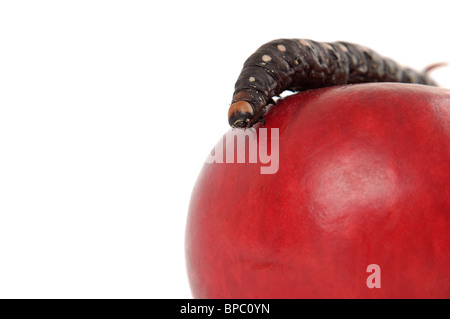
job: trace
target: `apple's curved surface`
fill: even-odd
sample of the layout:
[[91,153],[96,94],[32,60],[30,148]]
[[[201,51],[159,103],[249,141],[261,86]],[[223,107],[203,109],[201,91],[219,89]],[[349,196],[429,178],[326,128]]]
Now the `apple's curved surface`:
[[[186,231],[186,256],[188,273],[193,296],[197,298],[450,298],[450,189],[450,92],[444,89],[410,84],[377,83],[328,88],[304,92],[284,99],[266,118],[269,146],[278,157],[277,169],[271,174],[261,174],[261,168],[271,164],[251,163],[247,154],[246,163],[219,163],[205,164],[192,193]],[[225,135],[246,134],[255,142],[259,132],[230,131]],[[379,265],[378,277],[371,277],[368,265]],[[222,146],[225,153],[232,149],[232,139]],[[270,139],[271,131],[279,133]],[[382,286],[373,288],[370,283]]]

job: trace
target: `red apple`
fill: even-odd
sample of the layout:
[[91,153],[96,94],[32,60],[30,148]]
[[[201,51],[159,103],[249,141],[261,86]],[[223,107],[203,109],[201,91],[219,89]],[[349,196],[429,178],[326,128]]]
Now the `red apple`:
[[[271,163],[251,163],[248,154],[245,163],[206,163],[193,190],[186,229],[186,248],[187,270],[194,298],[450,298],[450,91],[440,88],[409,84],[375,83],[328,88],[300,93],[281,100],[266,118],[267,133],[278,130],[279,138],[269,138],[267,149],[275,155],[278,144],[278,168],[262,175],[261,167],[269,167]],[[231,130],[225,135],[246,134],[255,141],[262,131]],[[223,146],[223,153],[233,149],[232,137]],[[222,149],[219,142],[215,156]]]

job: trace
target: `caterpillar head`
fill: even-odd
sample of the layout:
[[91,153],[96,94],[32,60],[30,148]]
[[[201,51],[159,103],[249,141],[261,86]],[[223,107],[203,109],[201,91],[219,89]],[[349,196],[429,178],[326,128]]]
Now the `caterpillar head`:
[[252,107],[250,103],[245,101],[237,101],[230,106],[228,113],[228,120],[231,127],[236,128],[246,128],[251,126],[251,121],[254,116],[254,112]]

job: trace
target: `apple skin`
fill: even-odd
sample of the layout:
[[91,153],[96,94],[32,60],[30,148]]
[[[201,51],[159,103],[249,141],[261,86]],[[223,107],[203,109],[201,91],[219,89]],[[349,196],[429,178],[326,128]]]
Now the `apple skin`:
[[[188,275],[193,298],[450,298],[450,91],[442,88],[410,84],[374,83],[327,88],[303,92],[283,99],[266,117],[266,129],[279,128],[279,170],[274,174],[260,174],[261,163],[216,163],[204,165],[193,191],[187,221],[185,246]],[[365,280],[372,274],[366,271],[369,264],[379,264],[381,288],[369,288]]]

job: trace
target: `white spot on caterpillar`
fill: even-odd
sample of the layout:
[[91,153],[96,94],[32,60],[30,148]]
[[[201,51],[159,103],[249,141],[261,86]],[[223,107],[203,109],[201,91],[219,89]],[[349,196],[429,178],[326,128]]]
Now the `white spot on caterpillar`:
[[310,47],[310,44],[305,40],[301,39],[299,40],[300,44],[304,45],[302,46]]
[[323,47],[329,50],[333,51],[333,49],[331,45],[327,43],[322,43]]
[[364,54],[369,54],[370,56],[370,49],[366,47],[361,46],[361,52]]
[[250,81],[248,82],[255,82],[256,78],[255,80],[255,77],[251,76],[251,78],[250,76],[248,80]]
[[286,47],[284,45],[280,44],[279,43],[277,47],[279,51],[284,52],[286,51]]
[[338,43],[338,45],[343,52],[348,52],[348,50],[346,46],[340,43]]
[[268,55],[263,55],[262,58],[263,61],[265,62],[269,62],[273,59]]

